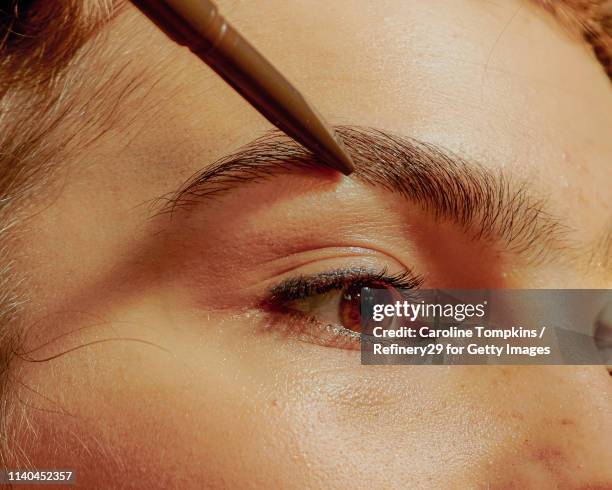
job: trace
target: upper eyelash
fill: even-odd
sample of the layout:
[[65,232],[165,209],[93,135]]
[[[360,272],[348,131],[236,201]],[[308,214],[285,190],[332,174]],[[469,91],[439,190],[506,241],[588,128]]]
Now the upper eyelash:
[[363,283],[364,287],[373,283],[392,286],[399,289],[416,289],[422,285],[424,278],[410,270],[406,270],[393,274],[388,274],[387,268],[378,271],[364,268],[348,268],[331,270],[308,276],[302,275],[288,279],[271,287],[265,303],[269,306],[279,306],[288,302],[306,298],[318,294],[323,294],[332,290],[341,289],[349,283],[356,284]]

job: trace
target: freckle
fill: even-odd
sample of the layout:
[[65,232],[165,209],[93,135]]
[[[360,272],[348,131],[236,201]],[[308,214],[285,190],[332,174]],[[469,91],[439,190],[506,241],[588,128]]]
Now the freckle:
[[575,425],[575,421],[571,419],[566,418],[562,418],[560,421],[561,425],[567,426],[568,425]]
[[271,406],[275,407],[278,406],[278,401],[276,399],[272,399],[274,400],[271,400]]

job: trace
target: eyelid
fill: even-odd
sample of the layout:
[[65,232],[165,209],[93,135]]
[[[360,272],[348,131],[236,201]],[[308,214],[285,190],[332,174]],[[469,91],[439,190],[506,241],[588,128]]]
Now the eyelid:
[[313,316],[300,312],[292,311],[269,310],[263,328],[267,331],[280,337],[292,339],[326,347],[331,347],[350,350],[359,350],[361,337],[358,333],[346,329],[339,325],[334,325],[322,322]]
[[350,283],[357,283],[362,282],[366,284],[380,283],[382,285],[389,285],[401,289],[415,289],[420,287],[425,280],[422,276],[408,269],[390,275],[386,267],[381,270],[369,268],[348,268],[331,270],[311,275],[301,275],[287,279],[271,287],[263,304],[268,307],[278,304],[328,292],[334,289],[340,289]]

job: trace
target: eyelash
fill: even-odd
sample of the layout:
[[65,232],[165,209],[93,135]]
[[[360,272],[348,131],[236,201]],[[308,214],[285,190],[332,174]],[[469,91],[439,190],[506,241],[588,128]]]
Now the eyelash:
[[268,297],[265,301],[271,305],[308,298],[316,294],[324,294],[333,290],[340,290],[349,285],[366,287],[371,286],[389,286],[399,289],[415,289],[421,286],[423,282],[423,278],[409,270],[404,271],[394,274],[389,274],[386,268],[379,271],[362,268],[351,268],[347,269],[337,269],[308,276],[302,275],[288,279],[270,288]]
[[331,270],[312,275],[301,275],[281,282],[271,287],[261,305],[262,308],[273,316],[273,326],[276,331],[282,330],[288,333],[297,334],[300,339],[328,346],[344,348],[357,348],[362,335],[341,325],[331,325],[320,321],[314,316],[289,307],[290,303],[300,300],[308,299],[334,291],[340,291],[350,286],[355,287],[383,287],[404,290],[418,289],[422,285],[424,278],[410,270],[406,270],[393,274],[389,274],[386,268],[379,270],[375,270],[363,268],[348,268]]

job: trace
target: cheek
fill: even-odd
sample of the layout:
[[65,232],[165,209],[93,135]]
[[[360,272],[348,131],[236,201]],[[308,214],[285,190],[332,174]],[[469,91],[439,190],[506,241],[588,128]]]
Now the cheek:
[[[225,315],[207,315],[171,307],[173,301],[161,301],[156,297],[107,316],[109,323],[81,331],[82,338],[71,341],[83,344],[105,338],[138,338],[148,343],[124,340],[91,345],[46,363],[24,366],[19,375],[30,389],[20,389],[28,424],[19,424],[19,439],[26,452],[38,466],[59,467],[73,461],[80,481],[92,487],[104,482],[117,482],[117,475],[143,483],[143,487],[174,486],[324,486],[328,488],[370,488],[399,481],[417,484],[426,480],[439,487],[498,478],[501,468],[510,468],[515,482],[537,477],[544,481],[571,481],[571,471],[589,473],[591,462],[601,460],[604,436],[611,433],[592,415],[603,413],[601,395],[604,384],[585,383],[593,374],[574,369],[479,367],[425,366],[360,366],[358,353],[310,345],[278,336],[259,334],[249,321]],[[60,351],[68,344],[53,347]]]
[[483,464],[482,473],[497,488],[539,488],[548,487],[554,482],[556,488],[607,488],[612,482],[612,474],[604,456],[611,450],[612,430],[609,401],[612,389],[606,370],[598,366],[525,366],[509,368],[498,367],[500,377],[491,380],[495,385],[487,393],[498,398],[495,412],[497,419],[496,426],[510,428],[509,437],[498,444],[498,450]]
[[[56,352],[66,351],[70,346],[92,344],[48,362],[19,365],[19,376],[24,382],[16,396],[19,408],[25,407],[26,424],[21,420],[14,420],[23,451],[40,467],[65,467],[67,462],[78,472],[78,481],[86,487],[119,486],[116,478],[121,477],[130,482],[141,482],[142,488],[217,486],[229,480],[239,487],[240,479],[256,473],[257,464],[263,464],[261,451],[244,443],[262,440],[258,434],[258,388],[256,363],[248,370],[242,357],[247,345],[240,337],[248,337],[240,326],[223,321],[205,323],[201,318],[166,314],[150,305],[142,305],[95,329],[83,329],[79,337],[53,347]],[[113,339],[113,341],[91,344],[99,339]]]

